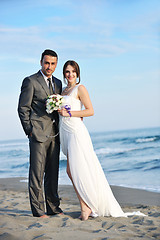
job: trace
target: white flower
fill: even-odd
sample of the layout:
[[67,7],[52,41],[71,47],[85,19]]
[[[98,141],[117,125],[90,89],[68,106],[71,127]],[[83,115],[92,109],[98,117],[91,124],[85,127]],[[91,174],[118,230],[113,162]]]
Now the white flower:
[[63,98],[61,95],[57,94],[55,94],[48,96],[48,97],[46,101],[46,109],[47,113],[52,113],[54,111],[58,110],[62,104],[64,99]]

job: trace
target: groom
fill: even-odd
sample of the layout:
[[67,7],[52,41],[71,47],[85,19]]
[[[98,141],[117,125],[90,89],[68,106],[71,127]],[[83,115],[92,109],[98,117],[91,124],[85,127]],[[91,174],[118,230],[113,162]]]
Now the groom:
[[[40,64],[41,64],[41,70],[34,74],[24,79],[22,84],[18,107],[18,113],[24,130],[29,139],[30,155],[29,184],[29,192],[31,208],[34,217],[48,218],[48,215],[53,215],[63,213],[59,206],[60,204],[60,200],[58,194],[58,181],[59,161],[60,145],[58,131],[58,124],[59,120],[57,110],[50,114],[49,115],[46,111],[45,103],[47,96],[54,93],[61,94],[62,89],[62,85],[61,81],[53,76],[52,75],[56,68],[58,59],[56,52],[48,49],[42,53]],[[44,206],[43,187],[43,179],[44,181],[45,203]],[[45,204],[46,206],[47,215],[45,215]]]

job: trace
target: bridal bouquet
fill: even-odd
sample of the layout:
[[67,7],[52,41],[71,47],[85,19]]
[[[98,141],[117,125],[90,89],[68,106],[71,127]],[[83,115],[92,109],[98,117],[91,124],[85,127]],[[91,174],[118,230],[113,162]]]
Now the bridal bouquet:
[[48,97],[46,101],[46,112],[50,114],[51,113],[56,110],[58,110],[61,106],[63,102],[63,97],[61,95],[57,94],[55,94],[48,96]]

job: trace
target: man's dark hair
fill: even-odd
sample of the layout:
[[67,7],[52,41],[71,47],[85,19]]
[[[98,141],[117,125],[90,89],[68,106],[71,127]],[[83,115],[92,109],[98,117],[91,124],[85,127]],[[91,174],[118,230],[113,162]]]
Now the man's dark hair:
[[56,52],[52,50],[48,49],[47,49],[42,53],[41,58],[41,62],[46,54],[47,55],[52,56],[57,58],[58,61],[58,56]]

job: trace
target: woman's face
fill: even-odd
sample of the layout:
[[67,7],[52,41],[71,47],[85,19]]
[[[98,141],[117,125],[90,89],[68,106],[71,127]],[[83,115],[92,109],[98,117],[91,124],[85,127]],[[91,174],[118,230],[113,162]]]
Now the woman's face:
[[77,74],[74,68],[70,65],[68,65],[65,70],[65,77],[68,83],[68,85],[72,85],[76,83],[77,75]]

